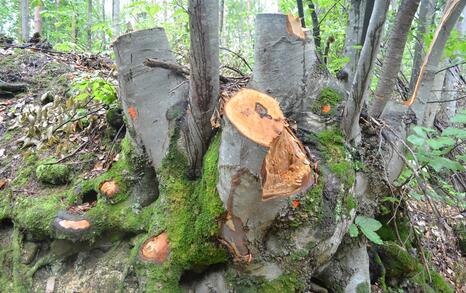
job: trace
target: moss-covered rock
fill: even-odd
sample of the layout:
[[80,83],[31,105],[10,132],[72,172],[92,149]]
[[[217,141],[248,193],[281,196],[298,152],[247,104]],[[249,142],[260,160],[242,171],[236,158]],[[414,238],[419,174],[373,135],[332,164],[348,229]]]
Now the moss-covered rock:
[[44,163],[37,166],[35,173],[38,180],[43,183],[46,184],[58,185],[65,184],[70,182],[71,169],[69,165],[48,163]]
[[386,275],[387,279],[399,279],[411,277],[418,273],[422,269],[419,264],[415,257],[411,255],[405,250],[400,246],[393,242],[386,242],[386,243],[378,247],[378,253],[384,265],[386,271]]

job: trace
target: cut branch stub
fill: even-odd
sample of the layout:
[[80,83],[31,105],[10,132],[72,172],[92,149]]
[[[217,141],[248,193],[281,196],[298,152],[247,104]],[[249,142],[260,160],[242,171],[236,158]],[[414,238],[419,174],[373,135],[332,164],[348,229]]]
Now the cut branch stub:
[[110,198],[114,197],[114,196],[117,192],[118,194],[119,188],[116,182],[112,180],[110,180],[102,183],[100,187],[100,191],[108,198]]
[[67,234],[75,235],[79,237],[82,233],[87,231],[91,228],[91,224],[89,220],[85,218],[85,216],[80,215],[76,215],[70,214],[66,212],[59,212],[57,216],[54,221],[54,226],[59,232],[63,232]]
[[139,251],[139,256],[141,260],[161,264],[165,261],[170,251],[169,246],[168,236],[165,231],[157,236],[153,236],[146,240],[141,247]]
[[261,171],[262,183],[262,199],[266,200],[282,196],[290,196],[306,189],[316,183],[316,178],[312,171],[310,162],[307,157],[305,150],[302,144],[289,128],[285,126],[285,131],[278,137],[274,140],[264,160]]
[[266,147],[270,147],[273,140],[280,135],[283,130],[285,123],[285,119],[278,103],[274,98],[251,89],[243,89],[229,100],[225,106],[225,115],[241,134],[254,142]]

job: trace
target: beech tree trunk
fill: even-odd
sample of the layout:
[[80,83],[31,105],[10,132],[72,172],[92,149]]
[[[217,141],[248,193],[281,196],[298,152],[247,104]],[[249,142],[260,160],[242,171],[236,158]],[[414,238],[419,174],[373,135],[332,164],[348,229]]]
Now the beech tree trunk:
[[112,0],[112,19],[113,37],[115,38],[119,36],[120,32],[120,0]]
[[190,87],[189,96],[187,129],[184,133],[191,167],[194,176],[199,176],[201,171],[203,157],[208,147],[212,131],[212,127],[210,121],[218,100],[219,88],[219,10],[218,1],[214,0],[191,0],[189,3],[190,25],[190,37],[191,41],[190,52]]
[[87,45],[89,49],[89,51],[92,47],[92,13],[93,7],[92,0],[88,0],[87,3]]
[[436,31],[435,35],[422,66],[420,72],[412,97],[407,103],[412,108],[416,115],[418,123],[418,125],[426,126],[430,115],[426,115],[427,102],[432,99],[431,91],[434,83],[436,72],[447,40],[450,34],[463,10],[466,5],[466,0],[455,0],[448,2],[440,24]]
[[395,24],[391,32],[388,43],[388,47],[381,71],[382,73],[378,82],[373,103],[370,109],[369,114],[377,118],[380,116],[388,101],[391,97],[401,65],[404,49],[410,29],[412,21],[417,10],[420,0],[404,0],[400,6],[396,18]]
[[34,9],[34,33],[41,33],[42,29],[42,19],[41,15],[42,7],[41,5],[37,5]]
[[25,42],[29,40],[29,0],[21,0],[21,32],[23,41]]
[[348,100],[343,114],[342,127],[345,133],[346,140],[349,142],[357,142],[360,138],[360,134],[359,119],[362,108],[366,98],[367,92],[371,79],[373,66],[377,53],[379,49],[381,36],[383,29],[390,2],[381,0],[376,0],[373,12],[370,21],[366,37],[352,84]]
[[416,83],[417,79],[419,75],[419,71],[423,60],[425,56],[424,38],[427,31],[427,27],[434,22],[436,0],[421,0],[420,8],[419,9],[416,33],[416,41],[413,52],[413,61],[410,81],[409,86],[410,92],[412,92]]
[[374,0],[363,1],[361,0],[351,0],[351,4],[349,12],[349,22],[346,34],[344,54],[350,60],[345,65],[343,71],[346,72],[347,76],[346,80],[344,81],[346,89],[349,91],[353,81],[361,50],[364,43],[370,19],[374,5]]

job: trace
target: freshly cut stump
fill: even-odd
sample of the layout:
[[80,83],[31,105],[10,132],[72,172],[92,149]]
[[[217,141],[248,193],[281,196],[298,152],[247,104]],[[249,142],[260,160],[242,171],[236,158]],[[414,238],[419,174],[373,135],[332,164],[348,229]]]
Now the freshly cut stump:
[[269,147],[274,139],[280,135],[283,130],[285,123],[285,119],[278,102],[273,98],[267,95],[257,91],[249,89],[243,89],[229,100],[225,106],[225,114],[232,123],[242,135],[263,146]]
[[157,236],[153,236],[146,240],[141,247],[139,252],[139,256],[141,260],[161,264],[165,261],[170,251],[168,237],[166,231]]

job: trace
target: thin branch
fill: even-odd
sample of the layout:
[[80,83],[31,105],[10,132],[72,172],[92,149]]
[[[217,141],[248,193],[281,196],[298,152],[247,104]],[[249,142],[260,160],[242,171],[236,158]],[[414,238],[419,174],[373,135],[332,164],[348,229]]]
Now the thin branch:
[[224,47],[220,47],[221,50],[223,50],[227,51],[231,53],[243,61],[243,62],[251,71],[253,70],[251,66],[249,64],[244,57],[243,57],[238,53],[228,48]]
[[461,96],[461,97],[453,99],[447,100],[442,100],[430,101],[425,102],[427,103],[444,103],[456,101],[461,100],[466,98],[466,96]]
[[455,64],[453,64],[449,66],[439,70],[434,73],[437,74],[443,71],[448,70],[451,68],[464,64],[466,64],[466,61],[463,61]]
[[318,23],[320,27],[321,24],[325,19],[328,15],[330,11],[334,9],[336,6],[337,5],[342,1],[340,0],[336,2],[335,2],[332,7],[330,7],[322,18],[319,22],[320,23]]

